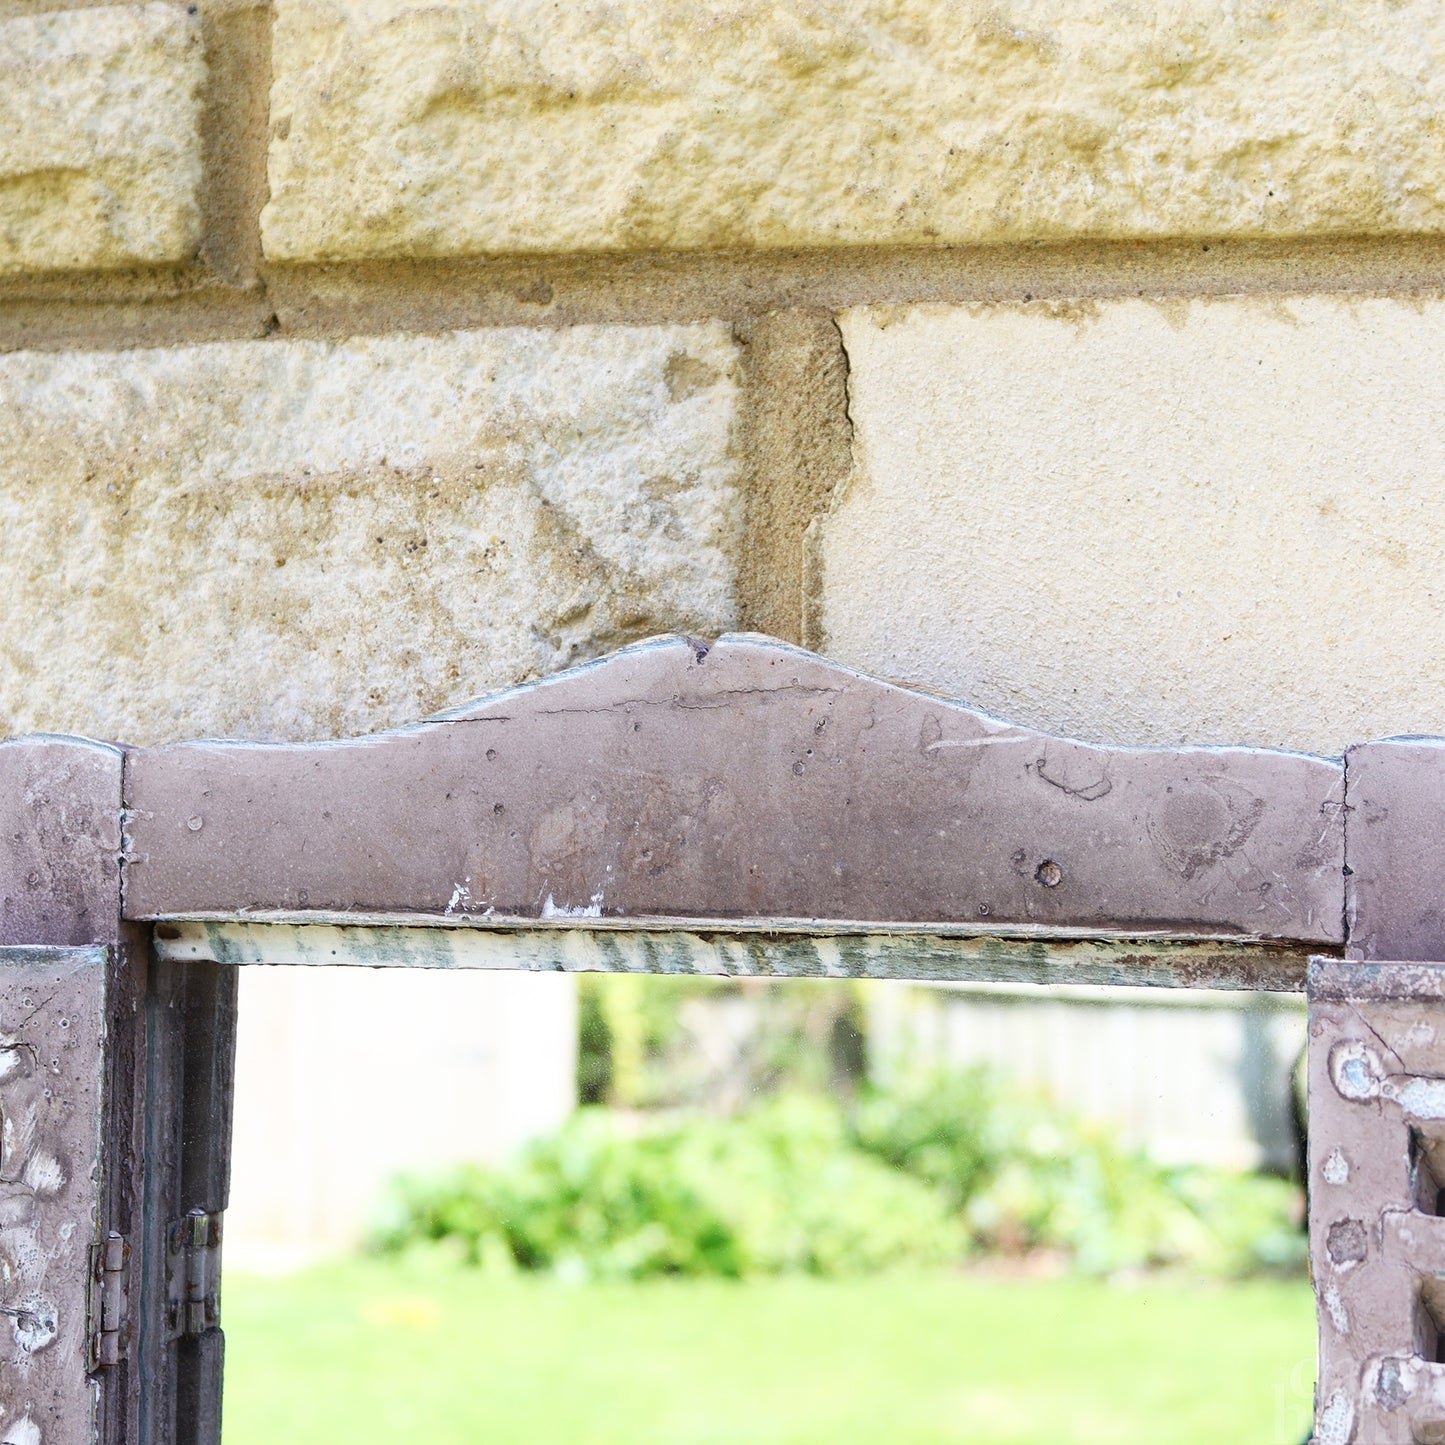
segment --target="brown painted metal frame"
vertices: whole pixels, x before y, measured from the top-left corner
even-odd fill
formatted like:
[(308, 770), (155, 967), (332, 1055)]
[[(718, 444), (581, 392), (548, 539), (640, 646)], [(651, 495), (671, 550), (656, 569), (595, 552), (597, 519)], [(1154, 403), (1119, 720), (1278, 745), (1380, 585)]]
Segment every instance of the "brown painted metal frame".
[(1445, 966), (1414, 963), (1365, 964), (1320, 960), (1310, 971), (1310, 1233), (1319, 1312), (1318, 1434), (1321, 1445), (1438, 1445), (1445, 1440), (1445, 1130)]
[(320, 746), (204, 742), (130, 751), (64, 738), (0, 743), (0, 946), (104, 947), (108, 961), (104, 1202), (85, 1228), (127, 1234), (139, 1257), (128, 1287), (137, 1336), (127, 1361), (99, 1378), (100, 1434), (107, 1442), (215, 1441), (219, 1432), (220, 1331), (172, 1340), (161, 1327), (166, 1222), (225, 1206), (236, 964), (254, 962), (390, 964), (1205, 985), (1300, 990), (1308, 959), (1445, 959), (1445, 748), (1431, 739), (1365, 744), (1340, 761), (1249, 749), (1115, 749), (1062, 739), (1003, 723), (949, 699), (865, 677), (766, 638), (662, 639), (399, 732)]
[[(169, 1341), (160, 1327), (165, 1296), (165, 1224), (194, 1199), (224, 1204), (229, 1153), (230, 1077), (234, 1046), (235, 970), (209, 962), (178, 969), (153, 957), (149, 927), (124, 920), (121, 902), (124, 855), (123, 749), (80, 739), (40, 736), (0, 742), (0, 1003), (0, 1030), (26, 1050), (35, 1049), (10, 1020), (29, 1020), (39, 1001), (52, 1013), (64, 990), (48, 986), (71, 960), (101, 960), (103, 1017), (86, 1020), (83, 995), (73, 1000), (63, 1021), (74, 1029), (95, 1028), (101, 1044), (99, 1123), (102, 1146), (99, 1160), (65, 1159), (71, 1178), (99, 1169), (95, 1201), (82, 1209), (70, 1190), (37, 1192), (29, 1209), (32, 1230), (99, 1248), (112, 1234), (130, 1243), (130, 1264), (108, 1295), (107, 1310), (123, 1313), (128, 1341), (115, 1364), (96, 1370), (89, 1336), (99, 1292), (92, 1278), (71, 1279), (67, 1290), (51, 1269), (47, 1285), (57, 1330), (42, 1362), (46, 1371), (87, 1383), (92, 1413), (84, 1421), (49, 1413), (14, 1357), (0, 1373), (0, 1425), (22, 1418), (41, 1432), (37, 1445), (128, 1445), (141, 1441), (198, 1445), (219, 1440), (221, 1337)], [(0, 1117), (17, 1102), (9, 1079), (0, 1081)], [(0, 1216), (0, 1254), (10, 1242), (15, 1219)], [(13, 1339), (5, 1344), (19, 1350), (21, 1332), (10, 1315)], [(80, 1113), (81, 1097), (71, 1093), (66, 1107)], [(11, 1177), (0, 1160), (0, 1191)], [(61, 1142), (74, 1153), (73, 1134)]]
[(1183, 938), (1281, 939), (1326, 946), (1343, 942), (1343, 769), (1334, 761), (1247, 749), (1120, 749), (1091, 746), (1008, 725), (951, 701), (861, 676), (789, 647), (748, 637), (706, 644), (668, 638), (397, 733), (320, 747), (193, 743), (130, 754), (125, 770), (129, 828), (123, 907), (127, 919), (278, 917), (521, 925), (607, 922), (645, 927), (913, 929), (924, 933), (1153, 934)]

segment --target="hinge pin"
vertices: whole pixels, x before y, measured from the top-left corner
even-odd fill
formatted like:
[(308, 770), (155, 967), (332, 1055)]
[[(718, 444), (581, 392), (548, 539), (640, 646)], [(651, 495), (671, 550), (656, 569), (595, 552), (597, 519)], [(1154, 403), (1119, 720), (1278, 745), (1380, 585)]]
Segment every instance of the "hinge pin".
[(219, 1325), (222, 1213), (194, 1209), (173, 1224), (168, 1232), (167, 1305), (168, 1334), (171, 1338), (200, 1334)]
[(90, 1354), (90, 1369), (95, 1370), (113, 1368), (124, 1357), (129, 1343), (130, 1329), (128, 1314), (129, 1273), (131, 1252), (129, 1243), (120, 1233), (112, 1232), (99, 1245), (93, 1247)]

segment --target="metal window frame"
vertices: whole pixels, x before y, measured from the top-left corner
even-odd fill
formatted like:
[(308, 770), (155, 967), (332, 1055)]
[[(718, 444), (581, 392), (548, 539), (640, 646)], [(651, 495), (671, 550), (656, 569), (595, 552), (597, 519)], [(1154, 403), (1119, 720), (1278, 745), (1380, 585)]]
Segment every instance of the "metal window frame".
[[(1246, 748), (1110, 749), (993, 720), (951, 699), (867, 677), (765, 637), (662, 638), (396, 732), (323, 745), (200, 742), (137, 750), (53, 737), (0, 742), (0, 948), (104, 948), (107, 962), (103, 1198), (87, 1227), (101, 1250), (112, 1233), (131, 1242), (131, 1265), (104, 1280), (135, 1326), (117, 1364), (72, 1360), (99, 1400), (92, 1439), (111, 1445), (217, 1442), (224, 1346), (215, 1313), (220, 1223), (227, 1190), (237, 964), (338, 963), (1255, 988), (1295, 992), (1378, 960), (1445, 961), (1445, 741), (1409, 739), (1364, 744), (1337, 760)], [(1347, 1445), (1334, 1417), (1320, 1420), (1320, 1445)]]

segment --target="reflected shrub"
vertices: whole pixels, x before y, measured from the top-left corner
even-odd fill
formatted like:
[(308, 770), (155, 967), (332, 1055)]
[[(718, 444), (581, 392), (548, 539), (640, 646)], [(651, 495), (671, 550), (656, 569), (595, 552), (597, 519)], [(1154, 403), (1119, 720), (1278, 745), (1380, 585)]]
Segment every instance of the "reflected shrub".
[(919, 1076), (862, 1100), (854, 1116), (853, 1138), (859, 1148), (940, 1189), (965, 1223), (972, 1248), (983, 1253), (1017, 1255), (1043, 1250), (1061, 1253), (1081, 1272), (1103, 1274), (1161, 1266), (1180, 1266), (1204, 1273), (1238, 1276), (1303, 1269), (1306, 1256), (1299, 1191), (1278, 1178), (1197, 1167), (1171, 1167), (1122, 1146), (1110, 1129), (1081, 1122), (1042, 1095), (1023, 1092), (988, 1070), (976, 1069)]
[(745, 1115), (730, 1118), (686, 1117), (638, 1131), (605, 1109), (581, 1109), (560, 1132), (529, 1147), (514, 1166), (504, 1169), (464, 1168), (438, 1178), (403, 1180), (397, 1190), (397, 1218), (379, 1242), (392, 1250), (416, 1239), (455, 1241), (471, 1262), (501, 1259), (523, 1269), (545, 1269), (573, 1277), (638, 1279), (658, 1275), (743, 1277), (794, 1272), (831, 1276), (864, 1273), (900, 1264), (937, 1264), (960, 1256), (965, 1232), (938, 1190), (851, 1146), (842, 1114), (821, 1100), (795, 1094), (770, 1100)]
[(796, 1272), (835, 1277), (901, 1266), (936, 1266), (978, 1255), (1049, 1254), (1083, 1272), (1107, 1274), (1164, 1265), (1226, 1276), (1299, 1269), (1305, 1261), (1297, 1192), (1282, 1180), (1206, 1169), (1165, 1167), (1039, 1097), (1022, 1093), (986, 1071), (970, 1070), (922, 1077), (863, 1096), (848, 1110), (816, 1094), (782, 1093), (728, 1118), (688, 1113), (655, 1120), (596, 1107), (580, 1109), (558, 1133), (533, 1143), (508, 1167), (471, 1166), (397, 1182), (378, 1247), (394, 1251), (420, 1240), (449, 1242), (470, 1262), (584, 1278), (639, 1279), (657, 1275), (745, 1277)]

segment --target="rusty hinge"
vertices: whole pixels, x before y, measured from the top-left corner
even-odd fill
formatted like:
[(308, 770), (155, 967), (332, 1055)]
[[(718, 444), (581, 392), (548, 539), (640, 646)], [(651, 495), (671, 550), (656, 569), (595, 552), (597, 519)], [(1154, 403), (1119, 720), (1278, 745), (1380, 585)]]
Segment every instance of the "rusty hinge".
[(167, 1337), (172, 1339), (188, 1335), (198, 1335), (219, 1325), (222, 1213), (195, 1209), (169, 1227), (167, 1241)]
[(130, 1336), (128, 1312), (129, 1278), (131, 1251), (128, 1241), (119, 1233), (110, 1232), (104, 1241), (92, 1246), (89, 1304), (89, 1369), (93, 1371), (114, 1367), (125, 1356)]

